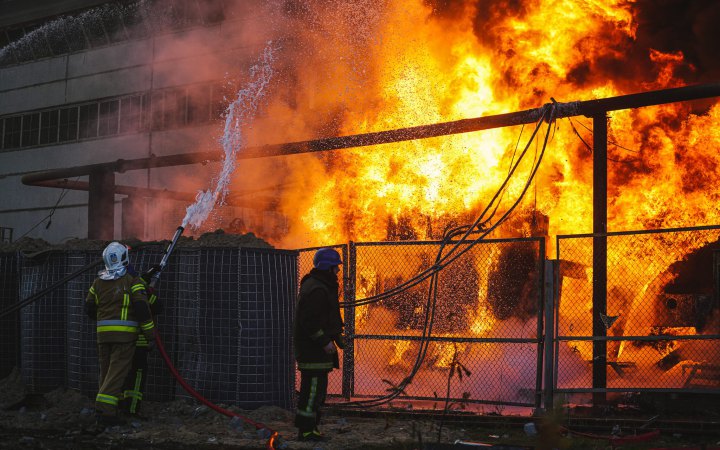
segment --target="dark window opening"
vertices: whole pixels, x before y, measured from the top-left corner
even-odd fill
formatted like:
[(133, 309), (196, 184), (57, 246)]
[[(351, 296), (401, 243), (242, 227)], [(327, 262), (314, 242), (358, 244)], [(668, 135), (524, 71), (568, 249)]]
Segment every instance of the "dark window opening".
[(70, 108), (65, 108), (60, 110), (59, 129), (59, 142), (65, 142), (75, 140), (77, 139), (78, 131), (78, 107), (72, 107)]
[(164, 92), (155, 92), (151, 94), (151, 130), (159, 130), (163, 129), (163, 124), (164, 112), (163, 108), (164, 104)]
[(9, 117), (5, 119), (4, 136), (4, 149), (14, 149), (20, 147), (21, 139), (21, 132), (22, 116), (16, 116), (14, 117)]
[(131, 133), (141, 131), (142, 107), (142, 96), (134, 96), (121, 99), (120, 114), (120, 133)]
[(211, 92), (210, 85), (200, 85), (191, 87), (188, 91), (187, 120), (187, 124), (199, 124), (208, 122), (210, 119)]
[(166, 90), (164, 100), (164, 128), (168, 129), (185, 125), (187, 98), (184, 89)]
[(22, 115), (22, 140), (21, 145), (24, 147), (38, 145), (40, 125), (40, 114), (37, 113)]
[(54, 110), (41, 113), (40, 134), (39, 144), (48, 144), (57, 142), (58, 138), (58, 122), (59, 110)]
[(222, 119), (228, 104), (225, 93), (225, 88), (223, 84), (217, 83), (212, 86), (212, 119), (215, 120)]
[(98, 115), (98, 104), (91, 104), (89, 105), (84, 105), (79, 107), (79, 139), (97, 137)]
[(118, 114), (119, 100), (113, 100), (100, 103), (99, 108), (99, 117), (98, 136), (104, 136), (113, 135), (118, 133)]

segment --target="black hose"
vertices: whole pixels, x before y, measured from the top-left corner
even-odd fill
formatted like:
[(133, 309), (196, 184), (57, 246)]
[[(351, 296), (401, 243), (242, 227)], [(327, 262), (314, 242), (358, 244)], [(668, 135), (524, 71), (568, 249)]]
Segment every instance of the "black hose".
[(56, 289), (94, 267), (103, 263), (102, 258), (86, 265), (74, 272), (65, 276), (60, 280), (45, 288), (4, 311), (0, 312), (0, 319), (36, 301), (52, 291)]

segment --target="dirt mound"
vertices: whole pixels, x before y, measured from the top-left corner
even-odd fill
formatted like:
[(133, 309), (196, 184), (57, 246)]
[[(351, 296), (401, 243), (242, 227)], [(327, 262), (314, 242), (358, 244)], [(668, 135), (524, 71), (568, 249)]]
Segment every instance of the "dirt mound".
[[(0, 253), (6, 253), (21, 252), (26, 255), (31, 255), (51, 250), (64, 251), (72, 250), (81, 251), (102, 251), (110, 241), (81, 239), (72, 239), (60, 244), (52, 244), (42, 239), (24, 237), (12, 243), (0, 243)], [(270, 249), (274, 247), (264, 240), (258, 237), (254, 233), (238, 234), (225, 233), (221, 228), (212, 232), (205, 233), (197, 238), (183, 236), (178, 240), (177, 247), (224, 247), (235, 248), (239, 247), (250, 248), (263, 248)], [(159, 245), (164, 248), (169, 244), (170, 240), (144, 242), (134, 239), (120, 241), (133, 248), (137, 248), (149, 245)]]
[(11, 408), (24, 400), (26, 396), (26, 388), (21, 379), (20, 372), (17, 367), (14, 367), (10, 374), (0, 381), (0, 410)]

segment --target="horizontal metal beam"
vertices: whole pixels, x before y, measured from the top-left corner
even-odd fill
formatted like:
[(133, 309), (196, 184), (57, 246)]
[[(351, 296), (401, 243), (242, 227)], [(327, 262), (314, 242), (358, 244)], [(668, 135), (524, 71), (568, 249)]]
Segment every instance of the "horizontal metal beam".
[[(181, 201), (191, 203), (196, 200), (196, 193), (159, 189), (120, 185), (114, 185), (114, 194), (140, 197), (145, 198), (163, 198)], [(277, 201), (276, 197), (267, 197), (269, 196), (246, 198), (240, 198), (243, 196), (254, 192), (241, 192), (234, 195), (226, 196), (225, 203), (229, 206), (261, 210), (265, 210), (268, 205), (274, 205)], [(82, 181), (65, 180), (49, 180), (39, 181), (32, 185), (37, 186), (57, 188), (72, 190), (90, 191), (90, 183)]]
[[(327, 138), (280, 144), (245, 148), (238, 151), (237, 159), (248, 159), (299, 154), (393, 143), (533, 123), (539, 121), (548, 105), (541, 107), (522, 111), (442, 123), (353, 135)], [(592, 116), (603, 112), (642, 107), (683, 101), (687, 101), (720, 96), (720, 83), (703, 84), (593, 100), (564, 103), (556, 103), (556, 118), (571, 117), (581, 115)], [(21, 181), (25, 184), (33, 185), (40, 181), (68, 178), (87, 175), (95, 171), (112, 171), (121, 173), (125, 171), (221, 161), (224, 155), (220, 152), (200, 152), (118, 161), (37, 172), (23, 176)]]

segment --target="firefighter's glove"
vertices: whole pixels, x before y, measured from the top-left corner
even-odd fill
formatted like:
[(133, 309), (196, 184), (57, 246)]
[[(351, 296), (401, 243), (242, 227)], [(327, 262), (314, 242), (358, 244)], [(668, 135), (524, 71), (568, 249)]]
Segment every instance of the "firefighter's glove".
[(343, 335), (337, 335), (334, 339), (334, 343), (335, 343), (337, 347), (344, 350), (345, 348), (345, 343)]
[(149, 270), (142, 274), (141, 278), (142, 278), (145, 283), (149, 283), (154, 275), (155, 275), (159, 272), (161, 268), (160, 265), (155, 265), (151, 266)]
[(334, 342), (332, 341), (331, 341), (323, 347), (323, 351), (327, 354), (329, 355), (336, 354), (337, 350)]

